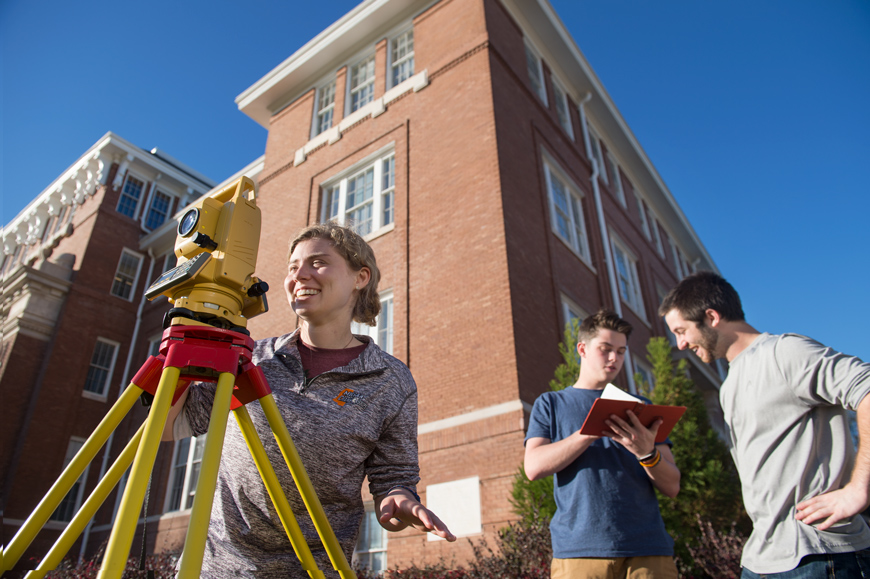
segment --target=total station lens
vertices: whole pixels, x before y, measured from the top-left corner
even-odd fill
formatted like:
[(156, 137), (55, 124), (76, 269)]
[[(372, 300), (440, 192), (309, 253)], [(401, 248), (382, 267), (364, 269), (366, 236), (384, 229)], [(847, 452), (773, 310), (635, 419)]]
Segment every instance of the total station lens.
[(179, 236), (185, 237), (190, 235), (194, 230), (198, 222), (199, 216), (199, 209), (195, 208), (192, 208), (184, 214), (179, 223), (177, 232)]

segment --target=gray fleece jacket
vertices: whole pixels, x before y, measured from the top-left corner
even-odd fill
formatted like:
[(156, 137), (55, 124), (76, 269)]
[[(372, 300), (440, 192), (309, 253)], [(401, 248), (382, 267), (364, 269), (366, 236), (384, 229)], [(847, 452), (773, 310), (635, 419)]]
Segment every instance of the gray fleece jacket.
[[(256, 342), (253, 360), (264, 371), (276, 402), (333, 529), (350, 562), (364, 510), (360, 489), (366, 476), (373, 496), (384, 494), (396, 484), (414, 488), (419, 479), (417, 444), (417, 389), (408, 367), (362, 335), (356, 338), (368, 344), (360, 356), (347, 365), (319, 375), (305, 387), (303, 370), (297, 345), (297, 332)], [(220, 579), (231, 577), (259, 578), (308, 578), (292, 548), (248, 450), (235, 419), (228, 421), (201, 577)], [(258, 402), (246, 405), (290, 504), (320, 569), (329, 577), (338, 577), (327, 557)], [(186, 420), (194, 436), (206, 433), (216, 385), (200, 383), (192, 386), (179, 420)]]

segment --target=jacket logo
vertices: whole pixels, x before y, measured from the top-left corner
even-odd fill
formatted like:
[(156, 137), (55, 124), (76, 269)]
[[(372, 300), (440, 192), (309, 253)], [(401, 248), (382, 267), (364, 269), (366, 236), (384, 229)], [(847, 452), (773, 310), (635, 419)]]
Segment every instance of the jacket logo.
[(364, 397), (360, 394), (356, 394), (354, 390), (350, 389), (345, 389), (341, 391), (337, 397), (333, 399), (339, 406), (343, 406), (346, 404), (355, 404)]

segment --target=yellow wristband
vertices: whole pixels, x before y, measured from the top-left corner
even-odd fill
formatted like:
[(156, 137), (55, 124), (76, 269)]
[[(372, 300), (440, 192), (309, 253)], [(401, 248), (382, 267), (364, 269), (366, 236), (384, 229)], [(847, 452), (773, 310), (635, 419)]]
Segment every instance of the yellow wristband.
[(640, 461), (641, 466), (648, 468), (651, 468), (655, 466), (660, 462), (662, 457), (660, 452), (657, 448), (654, 456), (648, 461)]

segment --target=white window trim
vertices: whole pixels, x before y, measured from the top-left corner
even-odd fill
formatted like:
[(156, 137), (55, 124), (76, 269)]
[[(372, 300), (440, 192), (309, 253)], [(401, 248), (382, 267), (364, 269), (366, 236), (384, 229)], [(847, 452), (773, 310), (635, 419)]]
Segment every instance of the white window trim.
[(657, 252), (663, 260), (665, 256), (663, 243), (661, 237), (660, 226), (661, 228), (660, 222), (650, 206), (648, 209), (650, 221), (650, 226), (653, 231)]
[(633, 357), (633, 360), (635, 368), (634, 369), (635, 373), (639, 373), (643, 374), (646, 373), (649, 377), (649, 381), (650, 393), (654, 390), (655, 386), (655, 377), (653, 373), (652, 367), (646, 363), (639, 360), (638, 357)]
[[(175, 196), (171, 193), (166, 191), (165, 189), (159, 188), (155, 184), (149, 197), (148, 204), (142, 213), (141, 220), (142, 226), (145, 231), (152, 231), (162, 226), (172, 219), (172, 207)], [(163, 222), (155, 227), (149, 227), (147, 223), (150, 211), (159, 193), (169, 198), (169, 203), (167, 207), (166, 214)]]
[[(394, 346), (394, 328), (395, 304), (392, 289), (379, 291), (379, 300), (381, 304), (381, 313), (376, 317), (376, 326), (370, 326), (353, 322), (352, 327), (353, 333), (368, 336), (383, 350), (392, 355)], [(391, 315), (388, 315), (387, 339), (387, 343), (381, 343), (380, 334), (381, 329), (380, 323), (385, 307), (389, 305)]]
[(609, 177), (607, 173), (607, 168), (604, 159), (604, 153), (601, 144), (601, 140), (596, 130), (591, 127), (587, 122), (591, 149), (593, 156), (598, 166), (599, 177), (605, 184), (609, 184)]
[[(335, 74), (331, 74), (326, 80), (323, 80), (316, 86), (310, 135), (310, 140), (336, 125), (335, 108), (335, 99), (337, 87), (337, 79)], [(332, 85), (333, 87), (333, 100), (330, 106), (332, 111), (332, 119), (330, 127), (318, 132), (320, 113), (327, 109), (319, 109), (320, 98), (323, 90)], [(348, 67), (348, 77), (349, 75), (350, 67)], [(349, 79), (347, 85), (349, 86)]]
[(678, 280), (683, 278), (686, 274), (682, 269), (682, 265), (678, 254), (678, 250), (676, 244), (672, 238), (669, 241), (670, 248), (673, 261)]
[[(357, 551), (357, 545), (354, 545), (354, 549), (352, 557), (353, 564), (359, 564), (358, 557), (360, 553), (368, 554), (379, 553), (384, 553), (384, 570), (371, 570), (375, 572), (380, 571), (385, 571), (389, 568), (387, 558), (389, 538), (389, 533), (378, 524), (376, 524), (376, 530), (380, 531), (383, 543), (383, 547), (378, 549), (372, 549), (365, 551)], [(374, 502), (366, 502), (364, 505), (365, 510), (364, 521), (368, 514), (374, 512)], [(363, 523), (361, 520), (361, 528)]]
[[(537, 69), (537, 77), (540, 87), (537, 95), (546, 107), (548, 106), (548, 102), (545, 79), (543, 71), (543, 64), (541, 54), (527, 37), (524, 40), (526, 50), (530, 52), (536, 61)], [(526, 68), (529, 73), (528, 68), (528, 62), (527, 63)], [(525, 59), (528, 61), (528, 55)]]
[[(575, 140), (572, 118), (571, 117), (567, 91), (555, 75), (551, 73), (551, 80), (553, 87), (554, 96), (557, 115), (560, 124), (572, 141)], [(559, 107), (560, 101), (564, 109), (565, 119), (561, 118)]]
[[(356, 59), (347, 67), (346, 86), (345, 107), (344, 116), (347, 116), (362, 109), (376, 100), (374, 94), (374, 87), (377, 77), (376, 54), (369, 48), (363, 55)], [(372, 98), (369, 102), (362, 105), (355, 110), (352, 107), (352, 97), (354, 89), (352, 89), (352, 69), (364, 63), (370, 59), (375, 63), (374, 70), (370, 84), (368, 81), (365, 86), (372, 85)]]
[[(121, 344), (113, 340), (97, 337), (96, 342), (101, 342), (110, 345), (114, 348), (111, 361), (107, 373), (105, 383), (104, 382), (102, 393), (93, 392), (86, 390), (83, 384), (81, 394), (83, 398), (104, 402), (108, 399), (108, 392), (111, 386), (113, 374)], [(90, 368), (96, 343), (91, 351), (91, 358), (89, 359), (88, 368)]]
[(636, 187), (634, 187), (634, 194), (637, 204), (638, 210), (641, 220), (642, 230), (645, 237), (648, 241), (652, 241), (652, 236), (645, 206), (644, 207), (644, 202)]
[[(393, 49), (393, 43), (402, 36), (410, 32), (413, 39), (414, 35), (414, 30), (413, 25), (405, 25), (397, 32), (389, 36), (387, 46), (386, 86), (388, 90), (400, 84), (407, 79), (398, 82), (394, 82), (394, 74)], [(408, 78), (413, 77), (416, 69), (416, 61), (412, 68), (412, 72)], [(410, 51), (410, 59), (414, 61), (415, 55), (415, 50)], [(407, 54), (402, 60), (404, 61), (408, 60)], [(416, 49), (416, 41), (415, 46)]]
[[(73, 519), (81, 506), (90, 466), (89, 462), (80, 476), (75, 481), (81, 483), (78, 487), (72, 516), (70, 521), (59, 521), (55, 519), (48, 519), (51, 523), (66, 525)], [(71, 436), (67, 448), (62, 471), (65, 470), (87, 441), (87, 439), (75, 436)], [(81, 443), (78, 450), (67, 461), (67, 456), (69, 453), (69, 446), (74, 442)], [(66, 494), (61, 498), (61, 502), (66, 498)], [(53, 516), (56, 509), (49, 515)]]
[(563, 293), (560, 293), (563, 320), (562, 318), (562, 327), (563, 331), (568, 322), (571, 317), (571, 312), (573, 311), (581, 321), (587, 318), (589, 314), (587, 313), (585, 309), (577, 305), (576, 303)]
[(366, 170), (371, 166), (374, 168), (373, 175), (373, 187), (372, 204), (373, 220), (372, 231), (363, 237), (367, 241), (379, 236), (395, 228), (395, 205), (396, 201), (395, 188), (393, 197), (394, 213), (393, 221), (389, 224), (383, 225), (382, 193), (383, 189), (383, 161), (391, 156), (395, 156), (394, 144), (390, 144), (321, 184), (321, 190), (324, 194), (321, 199), (320, 220), (324, 222), (330, 220), (326, 191), (339, 184), (339, 204), (335, 221), (343, 225), (346, 220), (346, 199), (348, 179)]
[(646, 315), (643, 300), (643, 295), (637, 267), (638, 259), (635, 253), (628, 248), (626, 244), (619, 239), (612, 231), (610, 236), (614, 262), (614, 272), (619, 278), (619, 269), (616, 260), (616, 255), (617, 251), (621, 252), (627, 257), (629, 262), (627, 265), (632, 295), (626, 296), (622, 294), (622, 288), (617, 278), (617, 286), (623, 303), (624, 303), (643, 320), (646, 321)]
[(626, 199), (620, 172), (620, 165), (612, 154), (608, 150), (607, 157), (610, 167), (614, 173), (613, 177), (615, 182), (611, 183), (616, 194), (617, 199), (625, 209), (627, 206)]
[[(112, 287), (109, 288), (109, 292), (111, 296), (130, 302), (132, 302), (136, 294), (136, 289), (141, 272), (144, 259), (144, 255), (140, 253), (131, 250), (125, 247), (123, 249), (116, 266), (115, 275), (117, 275), (124, 254), (126, 253), (138, 258), (138, 264), (136, 274), (132, 282), (130, 295), (126, 298), (115, 294), (112, 291)], [(112, 277), (112, 286), (114, 286), (114, 282), (115, 276)]]
[[(178, 509), (169, 511), (172, 495), (172, 489), (173, 477), (181, 441), (184, 439), (174, 441), (173, 451), (169, 471), (169, 480), (167, 481), (166, 490), (162, 512), (165, 514), (170, 513), (182, 513), (191, 509), (193, 501), (195, 497), (195, 489), (189, 488), (194, 455), (198, 437), (191, 435), (188, 447), (188, 454), (185, 464), (185, 474), (182, 486), (182, 490), (181, 501)], [(192, 489), (194, 495), (191, 499), (189, 505), (187, 499), (190, 493)]]
[[(545, 172), (545, 183), (550, 213), (550, 219), (551, 229), (558, 239), (562, 240), (587, 266), (594, 270), (591, 262), (589, 237), (585, 221), (585, 214), (582, 204), (584, 196), (579, 187), (574, 183), (549, 154), (545, 151), (543, 157)], [(573, 239), (565, 239), (559, 231), (556, 220), (556, 207), (552, 192), (552, 179), (555, 175), (566, 187), (567, 193), (576, 199), (580, 213), (580, 221), (579, 228), (584, 238), (582, 244), (577, 240), (576, 246)], [(578, 228), (574, 222), (573, 212), (569, 215), (572, 226), (571, 231), (575, 233)]]
[(128, 168), (119, 192), (118, 202), (116, 205), (115, 210), (122, 215), (127, 216), (118, 209), (124, 196), (124, 191), (128, 180), (131, 176), (142, 183), (142, 190), (139, 198), (136, 202), (136, 206), (130, 219), (138, 220), (140, 212), (144, 202), (148, 196), (148, 190), (149, 180), (140, 174)]

